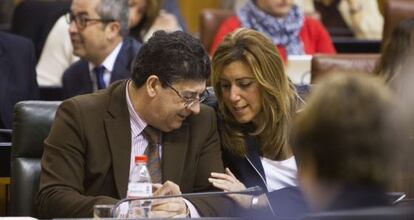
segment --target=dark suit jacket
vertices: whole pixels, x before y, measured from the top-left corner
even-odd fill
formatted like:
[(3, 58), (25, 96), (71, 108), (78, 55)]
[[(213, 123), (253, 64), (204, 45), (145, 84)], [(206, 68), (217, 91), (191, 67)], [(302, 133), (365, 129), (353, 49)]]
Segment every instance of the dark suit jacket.
[[(64, 72), (62, 81), (63, 85), (63, 94), (64, 98), (67, 98), (82, 94), (93, 93), (93, 84), (91, 79), (88, 65), (88, 61), (83, 60), (79, 60), (71, 65), (68, 69)], [(125, 79), (130, 77), (130, 67), (132, 62), (139, 50), (142, 45), (132, 38), (128, 37), (124, 37), (123, 44), (118, 54), (111, 74), (110, 83), (121, 79)]]
[[(63, 102), (58, 110), (49, 135), (45, 141), (38, 198), (40, 215), (44, 218), (67, 217), (91, 217), (93, 204), (110, 204), (126, 196), (130, 164), (131, 144), (130, 121), (125, 92), (126, 81), (120, 81), (113, 84), (107, 89), (90, 94), (74, 97)], [(211, 190), (212, 186), (208, 182), (208, 178), (213, 171), (223, 172), (219, 138), (216, 127), (216, 117), (213, 110), (202, 104), (200, 114), (189, 116), (178, 130), (163, 134), (162, 153), (162, 163), (163, 181), (170, 180), (178, 184), (183, 193)], [(203, 216), (230, 215), (229, 198), (217, 198), (213, 199), (190, 199)]]
[(54, 24), (60, 16), (70, 11), (71, 0), (48, 1), (42, 0), (31, 0), (29, 1), (21, 1), (16, 7), (14, 11), (12, 20), (11, 25), (11, 32), (18, 35), (31, 39), (35, 46), (35, 52), (36, 58), (39, 58), (48, 35)]
[[(258, 186), (267, 191), (265, 173), (260, 158), (257, 145), (255, 138), (249, 136), (245, 141), (248, 148), (247, 154), (243, 157), (237, 156), (225, 150), (223, 152), (223, 159), (225, 166), (230, 168), (230, 169), (241, 182), (247, 187)], [(298, 187), (287, 187), (282, 189), (266, 193), (270, 204), (276, 217), (287, 218), (297, 218), (305, 215), (309, 210), (306, 204), (302, 193)], [(269, 207), (258, 212), (239, 212), (249, 216), (261, 216), (268, 217), (272, 215)]]
[(30, 100), (38, 98), (38, 87), (37, 85), (35, 68), (36, 62), (34, 54), (34, 45), (27, 39), (14, 35), (2, 32), (0, 32), (0, 128), (11, 128), (12, 124), (13, 108), (16, 103), (23, 100)]

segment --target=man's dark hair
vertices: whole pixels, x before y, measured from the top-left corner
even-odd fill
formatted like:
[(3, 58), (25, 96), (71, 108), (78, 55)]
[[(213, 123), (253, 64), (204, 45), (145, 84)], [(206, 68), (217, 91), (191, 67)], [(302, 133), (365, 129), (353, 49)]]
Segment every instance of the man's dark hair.
[(156, 31), (149, 41), (143, 45), (134, 61), (132, 69), (132, 80), (137, 87), (141, 87), (146, 81), (150, 75), (154, 75), (158, 76), (163, 86), (166, 86), (166, 83), (172, 84), (176, 82), (189, 80), (204, 81), (209, 78), (211, 69), (208, 55), (202, 45), (200, 41), (191, 36), (190, 34), (180, 31), (169, 33), (162, 31)]

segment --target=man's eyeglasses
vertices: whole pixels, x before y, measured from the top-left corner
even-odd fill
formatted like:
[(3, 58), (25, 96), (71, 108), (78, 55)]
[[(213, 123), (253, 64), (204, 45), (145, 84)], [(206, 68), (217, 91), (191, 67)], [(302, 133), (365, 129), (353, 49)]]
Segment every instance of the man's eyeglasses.
[(105, 23), (112, 22), (116, 21), (114, 19), (110, 19), (94, 18), (89, 18), (85, 15), (76, 15), (72, 13), (68, 13), (65, 15), (67, 23), (70, 24), (74, 21), (78, 28), (84, 28), (89, 24), (87, 23), (93, 21), (98, 22), (103, 22)]
[(167, 87), (168, 87), (174, 91), (183, 101), (186, 108), (191, 108), (194, 104), (198, 102), (198, 103), (202, 103), (204, 101), (208, 98), (210, 94), (209, 94), (208, 90), (206, 90), (198, 97), (192, 95), (192, 97), (186, 96), (188, 95), (180, 94), (180, 92), (174, 88), (171, 84), (167, 83), (166, 82)]

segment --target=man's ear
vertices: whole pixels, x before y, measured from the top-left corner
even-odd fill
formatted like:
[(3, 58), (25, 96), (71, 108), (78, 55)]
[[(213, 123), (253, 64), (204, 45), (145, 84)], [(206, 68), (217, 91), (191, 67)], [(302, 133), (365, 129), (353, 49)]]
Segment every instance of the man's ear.
[(108, 40), (112, 40), (119, 36), (121, 36), (120, 30), (121, 28), (121, 26), (119, 22), (111, 22), (107, 24), (105, 30), (107, 33), (107, 38)]
[(154, 97), (159, 93), (161, 86), (160, 80), (159, 80), (158, 76), (154, 75), (150, 75), (147, 79), (145, 84), (147, 91), (148, 96), (150, 97)]

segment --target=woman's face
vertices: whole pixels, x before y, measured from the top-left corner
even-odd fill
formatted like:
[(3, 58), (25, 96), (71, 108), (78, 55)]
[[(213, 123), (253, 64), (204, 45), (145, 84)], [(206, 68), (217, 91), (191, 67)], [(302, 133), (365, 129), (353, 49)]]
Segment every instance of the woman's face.
[(250, 67), (244, 63), (240, 61), (234, 61), (225, 67), (219, 79), (220, 85), (220, 89), (222, 92), (223, 100), (225, 105), (239, 123), (248, 123), (250, 122), (257, 123), (258, 114), (261, 112), (261, 98), (260, 85), (256, 80)]
[(145, 2), (148, 0), (130, 0), (128, 1), (129, 7), (129, 28), (136, 26), (142, 19), (144, 16), (147, 3)]
[(292, 8), (293, 4), (293, 0), (256, 0), (256, 3), (257, 7), (271, 15), (277, 17), (283, 17), (287, 15)]

